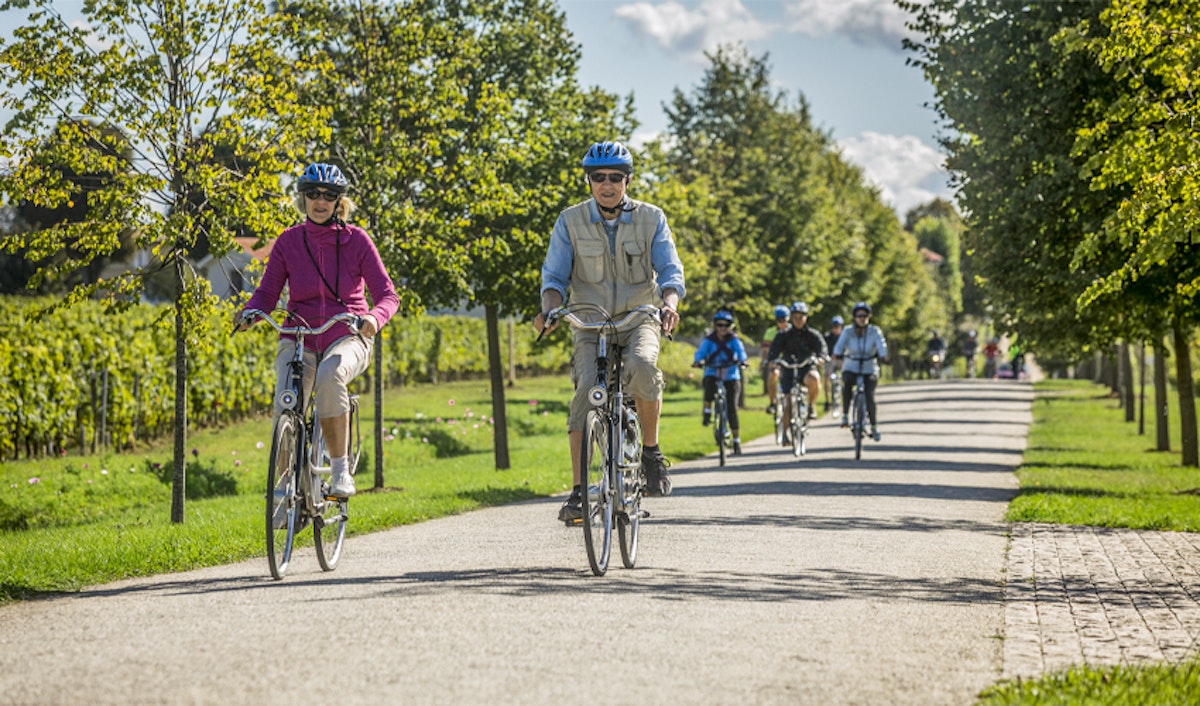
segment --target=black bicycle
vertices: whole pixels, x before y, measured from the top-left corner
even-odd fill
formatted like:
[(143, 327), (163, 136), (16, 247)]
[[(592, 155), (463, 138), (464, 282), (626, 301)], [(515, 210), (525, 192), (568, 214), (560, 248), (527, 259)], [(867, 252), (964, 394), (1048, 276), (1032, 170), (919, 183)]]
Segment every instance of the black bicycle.
[[(787, 422), (788, 437), (794, 456), (798, 457), (806, 454), (806, 438), (809, 430), (808, 421), (808, 391), (802, 379), (796, 373), (802, 369), (815, 364), (815, 359), (811, 356), (803, 361), (796, 363), (790, 363), (780, 360), (775, 363), (782, 368), (791, 369), (793, 373), (793, 384), (787, 395), (790, 402), (791, 415)], [(783, 411), (777, 411), (777, 416), (781, 416)]]
[[(850, 405), (851, 422), (850, 427), (855, 442), (855, 460), (861, 459), (862, 446), (863, 440), (867, 433), (867, 398), (865, 387), (866, 374), (860, 373), (856, 375), (856, 384), (851, 394)], [(874, 360), (877, 356), (869, 356), (863, 358), (853, 357), (852, 360), (863, 361)]]
[[(597, 577), (606, 573), (610, 559), (613, 524), (617, 526), (622, 562), (626, 568), (634, 568), (639, 538), (640, 520), (648, 515), (639, 507), (646, 483), (641, 462), (642, 432), (633, 397), (624, 392), (623, 360), (624, 346), (609, 343), (609, 338), (638, 318), (648, 316), (661, 324), (661, 310), (647, 304), (633, 309), (623, 318), (615, 321), (601, 307), (579, 305), (551, 310), (546, 317), (547, 329), (562, 318), (576, 330), (593, 330), (598, 332), (596, 366), (597, 376), (588, 396), (593, 408), (588, 410), (582, 436), (580, 457), (583, 473), (581, 484), (583, 534), (590, 568)], [(584, 321), (577, 312), (585, 312), (594, 316), (595, 322)]]
[[(284, 578), (290, 562), (296, 534), (312, 523), (314, 530), (314, 542), (319, 564), (324, 571), (333, 571), (339, 562), (349, 517), (347, 499), (329, 495), (330, 462), (312, 396), (306, 398), (304, 384), (304, 340), (306, 336), (321, 334), (340, 324), (348, 326), (357, 335), (361, 317), (348, 313), (337, 314), (318, 327), (280, 325), (267, 312), (248, 308), (243, 314), (243, 321), (264, 320), (279, 332), (296, 336), (295, 356), (289, 363), (289, 385), (277, 395), (282, 411), (274, 425), (266, 488), (266, 546), (271, 576), (277, 580)], [(361, 431), (359, 427), (358, 397), (351, 394), (349, 467), (352, 474), (356, 471), (361, 452)]]
[[(716, 371), (716, 382), (712, 407), (712, 416), (711, 420), (715, 441), (718, 448), (719, 466), (724, 467), (726, 463), (728, 451), (733, 445), (733, 438), (729, 420), (729, 404), (727, 392), (724, 383), (725, 372), (733, 368), (733, 364), (723, 366), (712, 366)], [(705, 368), (704, 363), (696, 363), (694, 367)], [(742, 363), (736, 366), (743, 369), (747, 366)]]

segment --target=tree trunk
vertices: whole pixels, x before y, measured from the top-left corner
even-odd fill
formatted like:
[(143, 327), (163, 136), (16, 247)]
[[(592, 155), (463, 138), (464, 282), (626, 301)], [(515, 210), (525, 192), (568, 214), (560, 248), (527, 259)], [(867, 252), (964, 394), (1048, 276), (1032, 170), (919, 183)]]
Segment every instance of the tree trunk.
[(515, 386), (516, 378), (516, 362), (515, 321), (511, 316), (507, 320), (507, 349), (508, 353), (507, 368), (507, 383), (509, 387)]
[(383, 395), (384, 388), (383, 379), (383, 365), (384, 347), (382, 331), (377, 331), (374, 340), (374, 365), (375, 369), (374, 386), (374, 402), (375, 418), (373, 427), (374, 439), (374, 488), (381, 490), (384, 486), (384, 454), (383, 447), (384, 437), (383, 432), (385, 424), (384, 418)]
[(1153, 343), (1154, 359), (1153, 365), (1155, 394), (1155, 405), (1156, 449), (1160, 451), (1170, 451), (1168, 404), (1167, 357), (1167, 350), (1160, 335)]
[(490, 303), (485, 304), (488, 343), (489, 369), (492, 393), (492, 406), (495, 466), (496, 470), (505, 470), (510, 468), (510, 463), (508, 446), (504, 373), (501, 359), (497, 304)]
[(180, 524), (184, 523), (185, 509), (187, 402), (187, 349), (184, 328), (183, 309), (185, 305), (185, 281), (182, 263), (177, 258), (176, 265), (175, 336), (175, 386), (174, 461), (172, 489), (171, 522)]
[(1137, 356), (1138, 360), (1139, 372), (1138, 417), (1138, 432), (1139, 436), (1145, 434), (1145, 401), (1146, 379), (1146, 355), (1145, 342), (1139, 343)]
[(1180, 412), (1182, 464), (1186, 467), (1200, 467), (1200, 457), (1197, 444), (1197, 425), (1194, 390), (1191, 367), (1190, 352), (1190, 343), (1188, 339), (1188, 329), (1176, 319), (1172, 324), (1176, 362), (1177, 380), (1177, 388)]
[(1120, 364), (1121, 393), (1125, 410), (1125, 422), (1133, 422), (1136, 418), (1134, 404), (1134, 378), (1129, 345), (1126, 341), (1119, 346)]

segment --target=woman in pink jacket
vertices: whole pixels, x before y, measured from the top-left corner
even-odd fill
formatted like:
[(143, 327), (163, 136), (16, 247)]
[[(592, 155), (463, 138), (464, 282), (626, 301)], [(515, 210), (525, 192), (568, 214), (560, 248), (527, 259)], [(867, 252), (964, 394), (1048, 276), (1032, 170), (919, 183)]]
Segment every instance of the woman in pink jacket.
[[(244, 308), (272, 311), (287, 287), (288, 326), (300, 324), (316, 328), (336, 314), (348, 312), (362, 317), (361, 338), (347, 326), (337, 325), (322, 335), (305, 337), (306, 374), (316, 365), (315, 380), (305, 379), (305, 387), (312, 389), (322, 430), (331, 459), (331, 494), (344, 498), (356, 493), (348, 462), (350, 400), (346, 385), (369, 368), (374, 336), (396, 312), (399, 302), (392, 282), (370, 237), (361, 227), (345, 223), (355, 208), (345, 193), (349, 184), (337, 166), (318, 163), (309, 165), (298, 178), (296, 204), (306, 220), (284, 231), (273, 245), (261, 283)], [(277, 392), (288, 385), (288, 364), (295, 352), (295, 339), (282, 334), (276, 359)], [(238, 322), (242, 331), (250, 325), (239, 312)], [(375, 306), (369, 306), (364, 294), (368, 289)], [(281, 411), (276, 394), (276, 416)]]

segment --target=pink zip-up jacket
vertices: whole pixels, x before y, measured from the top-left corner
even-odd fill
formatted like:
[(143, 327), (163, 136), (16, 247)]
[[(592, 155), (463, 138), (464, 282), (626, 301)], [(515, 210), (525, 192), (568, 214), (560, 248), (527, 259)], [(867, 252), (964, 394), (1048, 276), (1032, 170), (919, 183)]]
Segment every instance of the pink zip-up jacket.
[[(275, 309), (286, 284), (288, 291), (287, 310), (301, 317), (310, 327), (317, 328), (332, 316), (346, 311), (358, 315), (371, 314), (381, 330), (399, 308), (399, 298), (374, 244), (363, 228), (351, 224), (319, 225), (307, 221), (283, 231), (270, 252), (262, 281), (244, 308), (268, 311)], [(336, 325), (320, 336), (306, 338), (305, 347), (323, 354), (335, 341), (352, 332), (348, 326)], [(369, 308), (365, 295), (364, 284), (375, 305)], [(331, 287), (336, 288), (344, 306), (334, 297)], [(303, 323), (289, 317), (286, 326)]]

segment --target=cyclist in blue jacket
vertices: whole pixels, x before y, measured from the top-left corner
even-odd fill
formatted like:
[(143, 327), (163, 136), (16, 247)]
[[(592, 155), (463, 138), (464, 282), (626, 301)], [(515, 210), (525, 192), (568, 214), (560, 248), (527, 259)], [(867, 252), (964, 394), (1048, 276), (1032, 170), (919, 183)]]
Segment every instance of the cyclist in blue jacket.
[(694, 364), (704, 364), (704, 398), (703, 425), (707, 426), (711, 423), (712, 407), (718, 381), (723, 384), (726, 390), (727, 408), (730, 432), (733, 438), (733, 454), (741, 455), (737, 401), (741, 387), (740, 366), (746, 363), (748, 358), (744, 344), (733, 330), (733, 316), (728, 310), (718, 310), (713, 318), (713, 331), (701, 343), (694, 356)]

